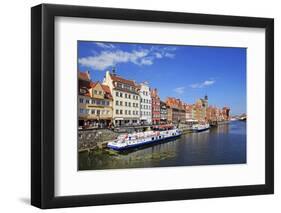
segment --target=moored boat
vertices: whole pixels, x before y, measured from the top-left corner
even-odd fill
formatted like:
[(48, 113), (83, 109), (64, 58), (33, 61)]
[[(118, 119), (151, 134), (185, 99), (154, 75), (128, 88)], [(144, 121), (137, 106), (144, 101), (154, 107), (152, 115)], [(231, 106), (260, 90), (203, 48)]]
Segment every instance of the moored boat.
[(121, 135), (115, 140), (108, 143), (107, 147), (114, 150), (121, 151), (139, 147), (151, 144), (155, 144), (160, 143), (166, 140), (178, 137), (182, 134), (180, 130), (178, 129), (170, 129), (172, 130), (160, 131), (149, 131), (137, 133)]
[(192, 129), (192, 131), (197, 132), (199, 132), (204, 131), (209, 129), (210, 127), (209, 123), (204, 123), (206, 124), (193, 124)]

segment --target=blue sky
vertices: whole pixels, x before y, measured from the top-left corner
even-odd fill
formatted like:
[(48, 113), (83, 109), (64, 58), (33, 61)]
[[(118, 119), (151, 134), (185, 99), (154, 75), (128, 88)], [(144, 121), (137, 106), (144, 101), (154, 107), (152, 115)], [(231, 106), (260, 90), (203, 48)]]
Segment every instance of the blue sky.
[(165, 100), (167, 96), (180, 98), (187, 103), (194, 103), (198, 98), (202, 98), (207, 94), (209, 98), (209, 104), (218, 107), (229, 106), (231, 109), (231, 114), (237, 114), (246, 113), (246, 48), (232, 48), (218, 47), (196, 46), (163, 45), (153, 44), (142, 44), (118, 43), (83, 41), (78, 41), (78, 70), (83, 71), (90, 70), (92, 80), (102, 82), (106, 70), (110, 70), (115, 67), (117, 74), (129, 79), (135, 80), (138, 82), (148, 81), (151, 87), (157, 88), (161, 99)]

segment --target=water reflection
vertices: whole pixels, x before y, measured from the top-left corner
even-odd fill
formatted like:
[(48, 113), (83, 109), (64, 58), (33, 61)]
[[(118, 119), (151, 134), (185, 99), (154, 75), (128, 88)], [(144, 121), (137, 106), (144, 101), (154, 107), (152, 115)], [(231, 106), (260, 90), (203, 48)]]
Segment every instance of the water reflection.
[(246, 163), (246, 122), (236, 121), (228, 124), (224, 124), (204, 132), (184, 134), (178, 139), (164, 143), (120, 154), (116, 152), (108, 150), (96, 151), (89, 155), (86, 153), (79, 153), (79, 170), (104, 169), (131, 168), (162, 167), (167, 166), (179, 166), (202, 165), (229, 164)]

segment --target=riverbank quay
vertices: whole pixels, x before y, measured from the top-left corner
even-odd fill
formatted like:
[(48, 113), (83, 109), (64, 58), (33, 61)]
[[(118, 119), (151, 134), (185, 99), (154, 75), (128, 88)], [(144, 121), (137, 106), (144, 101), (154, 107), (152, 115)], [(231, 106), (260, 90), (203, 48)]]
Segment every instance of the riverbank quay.
[[(107, 147), (107, 143), (111, 141), (116, 139), (119, 135), (128, 133), (129, 134), (135, 132), (142, 132), (152, 130), (152, 129), (157, 130), (159, 129), (159, 125), (157, 126), (150, 126), (146, 125), (148, 126), (127, 126), (119, 127), (108, 129), (100, 129), (94, 128), (90, 129), (80, 129), (78, 132), (78, 151), (81, 152), (86, 152), (84, 151), (91, 152), (92, 150), (99, 149), (106, 149)], [(193, 132), (192, 127), (192, 125), (188, 124), (178, 124), (177, 127), (182, 133), (183, 134), (188, 134)], [(228, 124), (229, 122), (224, 121), (222, 122), (216, 122), (215, 124), (211, 125), (211, 128), (215, 128), (219, 126), (219, 125)]]
[(95, 128), (79, 129), (78, 132), (78, 150), (79, 152), (83, 152), (87, 151), (89, 152), (94, 149), (103, 149), (107, 147), (107, 143), (110, 141), (114, 140), (121, 134), (147, 131), (151, 130), (152, 126), (147, 125), (143, 125), (135, 126), (131, 125), (133, 126), (126, 126), (111, 128), (110, 129), (106, 128), (103, 129), (99, 128)]

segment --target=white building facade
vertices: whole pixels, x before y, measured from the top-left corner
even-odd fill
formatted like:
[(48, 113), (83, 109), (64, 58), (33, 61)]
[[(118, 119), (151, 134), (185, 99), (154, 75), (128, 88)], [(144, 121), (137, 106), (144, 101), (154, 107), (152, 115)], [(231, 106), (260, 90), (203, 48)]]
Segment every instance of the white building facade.
[(151, 124), (152, 122), (152, 117), (151, 100), (150, 90), (149, 87), (148, 82), (143, 82), (142, 84), (141, 82), (139, 86), (140, 90), (139, 92), (140, 96), (140, 122), (143, 124)]
[(107, 85), (110, 89), (113, 99), (113, 122), (114, 126), (123, 126), (138, 125), (140, 122), (140, 101), (139, 88), (133, 80), (128, 80), (116, 75), (114, 71), (111, 74), (108, 70), (104, 79), (103, 84)]

